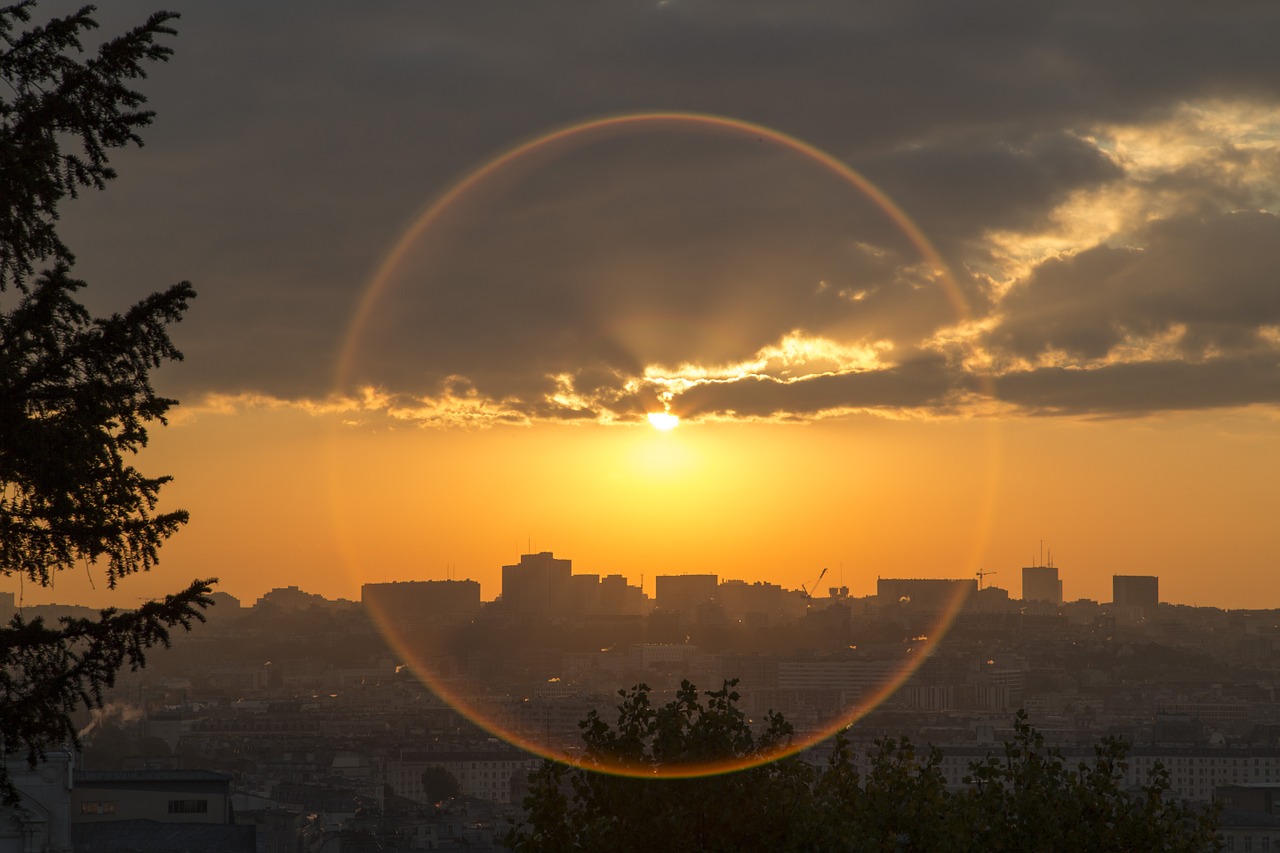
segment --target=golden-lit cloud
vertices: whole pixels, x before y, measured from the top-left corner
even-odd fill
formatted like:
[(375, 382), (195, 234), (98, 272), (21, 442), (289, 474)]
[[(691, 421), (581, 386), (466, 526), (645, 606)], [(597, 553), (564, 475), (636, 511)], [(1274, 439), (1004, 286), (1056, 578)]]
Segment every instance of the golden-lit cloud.
[[(1013, 566), (1031, 539), (1068, 529), (1071, 567), (1095, 566), (1094, 597), (1107, 591), (1106, 567), (1185, 564), (1184, 589), (1214, 561), (1247, 567), (1276, 547), (1265, 512), (1274, 489), (1280, 365), (1280, 164), (1279, 5), (1167, 0), (1158, 11), (1098, 0), (1058, 4), (785, 2), (609, 3), (425, 3), (328, 5), (302, 17), (291, 4), (169, 2), (182, 14), (173, 60), (140, 84), (157, 116), (143, 148), (111, 152), (120, 179), (65, 206), (59, 223), (95, 314), (116, 311), (173, 282), (189, 278), (200, 295), (172, 336), (187, 359), (157, 371), (156, 391), (182, 401), (146, 452), (176, 478), (166, 499), (192, 511), (192, 525), (167, 548), (165, 560), (259, 593), (283, 579), (274, 568), (305, 565), (317, 591), (354, 595), (335, 578), (332, 516), (319, 504), (330, 454), (350, 489), (339, 490), (370, 578), (396, 566), (416, 577), (447, 560), (473, 570), (496, 595), (498, 569), (531, 534), (592, 570), (616, 561), (635, 578), (679, 552), (694, 566), (750, 565), (762, 580), (845, 556), (852, 576), (947, 565), (995, 519), (1010, 543), (1000, 559)], [(377, 273), (424, 212), (496, 158), (566, 127), (654, 110), (737, 118), (801, 141), (864, 176), (915, 223), (955, 281), (951, 290), (897, 221), (831, 169), (770, 136), (666, 126), (573, 137), (507, 163), (448, 203), (376, 300), (344, 382), (335, 381), (348, 331)], [(124, 0), (99, 9), (104, 35), (134, 25), (152, 10)], [(670, 434), (649, 427), (647, 414), (668, 411), (682, 420)], [(1215, 534), (1164, 545), (1170, 527)]]
[(994, 308), (965, 365), (992, 373), (1002, 398), (1040, 413), (1107, 412), (1132, 415), (1154, 410), (1280, 402), (1274, 386), (1275, 340), (1268, 332), (1280, 319), (1280, 301), (1271, 280), (1279, 261), (1280, 220), (1275, 214), (1280, 191), (1280, 107), (1265, 101), (1212, 99), (1186, 102), (1140, 122), (1100, 124), (1081, 135), (1118, 166), (1118, 178), (1070, 193), (1033, 228), (988, 231), (987, 267)]
[(991, 247), (997, 296), (1028, 274), (1040, 263), (1104, 244), (1132, 244), (1152, 221), (1202, 213), (1206, 210), (1273, 209), (1280, 200), (1280, 106), (1269, 102), (1208, 100), (1180, 104), (1171, 114), (1138, 124), (1112, 124), (1095, 126), (1079, 136), (1120, 168), (1122, 178), (1073, 191), (1047, 215), (1047, 221), (1035, 229), (995, 229), (985, 235)]
[[(1277, 321), (1268, 298), (1268, 220), (1280, 196), (1280, 95), (1274, 88), (1275, 50), (1243, 34), (1273, 32), (1280, 15), (1262, 3), (1221, 12), (1182, 0), (1166, 4), (1158, 21), (1099, 2), (1029, 8), (1014, 16), (984, 5), (958, 16), (947, 3), (872, 9), (806, 1), (740, 16), (729, 2), (621, 5), (578, 10), (571, 29), (556, 14), (515, 7), (498, 16), (430, 4), (309, 16), (301, 37), (281, 46), (275, 28), (299, 25), (286, 10), (267, 11), (253, 34), (243, 34), (239, 5), (197, 10), (184, 21), (176, 61), (146, 84), (158, 121), (145, 152), (121, 151), (119, 185), (67, 208), (62, 224), (93, 287), (123, 294), (191, 277), (201, 295), (176, 336), (188, 362), (162, 372), (162, 388), (185, 402), (177, 418), (242, 406), (286, 405), (369, 423), (468, 425), (554, 421), (636, 423), (665, 400), (717, 417), (808, 419), (849, 411), (953, 413), (1009, 409), (980, 389), (985, 376), (1085, 369), (1075, 401), (1110, 368), (1131, 364), (1196, 365), (1266, 353)], [(332, 392), (333, 362), (365, 284), (419, 210), (494, 157), (555, 128), (653, 108), (742, 117), (803, 141), (864, 175), (911, 217), (949, 265), (968, 316), (961, 317), (893, 219), (809, 160), (757, 141), (681, 133), (620, 134), (528, 158), (449, 210), (390, 289), (349, 384)], [(1218, 405), (1189, 382), (1174, 407)], [(332, 103), (355, 105), (346, 120), (334, 121)], [(1122, 392), (1117, 384), (1099, 397), (1105, 407)], [(945, 21), (945, 40), (921, 22)]]

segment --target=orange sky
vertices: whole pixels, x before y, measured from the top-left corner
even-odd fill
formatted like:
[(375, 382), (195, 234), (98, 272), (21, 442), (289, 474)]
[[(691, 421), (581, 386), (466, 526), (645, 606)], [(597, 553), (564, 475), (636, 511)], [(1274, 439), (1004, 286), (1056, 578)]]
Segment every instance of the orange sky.
[[(187, 360), (159, 371), (157, 389), (182, 401), (139, 461), (143, 473), (175, 475), (162, 500), (193, 518), (162, 551), (160, 569), (109, 594), (92, 570), (65, 573), (50, 590), (0, 579), (24, 601), (128, 605), (207, 575), (248, 604), (276, 585), (355, 599), (362, 581), (471, 576), (495, 597), (501, 568), (531, 547), (573, 560), (576, 571), (643, 576), (694, 571), (800, 587), (821, 572), (866, 596), (879, 576), (971, 577), (981, 567), (1017, 598), (1021, 568), (1051, 549), (1068, 597), (1109, 600), (1112, 574), (1158, 574), (1163, 600), (1231, 607), (1280, 607), (1280, 527), (1274, 520), (1280, 466), (1280, 103), (1273, 46), (1237, 38), (1278, 26), (1267, 4), (1233, 10), (1229, 29), (1207, 5), (1171, 0), (1160, 17), (1115, 15), (1111, 4), (940, 7), (795, 4), (667, 3), (509, 4), (496, 16), (479, 4), (340, 5), (299, 16), (291, 5), (245, 8), (181, 0), (174, 58), (142, 83), (157, 116), (144, 149), (117, 152), (118, 180), (65, 206), (59, 224), (94, 312), (114, 312), (176, 281), (190, 278), (200, 295), (172, 336)], [(106, 34), (143, 20), (151, 5), (124, 0), (101, 12)], [(644, 415), (668, 408), (684, 420), (671, 434), (651, 429)]]
[(259, 411), (186, 418), (155, 436), (147, 464), (176, 474), (167, 496), (192, 512), (192, 522), (164, 548), (159, 571), (125, 581), (116, 595), (88, 591), (82, 577), (62, 576), (53, 590), (21, 589), (25, 602), (73, 601), (126, 607), (137, 596), (164, 594), (194, 577), (220, 576), (220, 588), (250, 603), (273, 586), (294, 584), (329, 597), (358, 598), (361, 581), (464, 578), (479, 579), (485, 599), (498, 594), (500, 567), (531, 547), (573, 559), (575, 572), (626, 573), (635, 583), (661, 573), (714, 572), (725, 578), (772, 581), (796, 589), (830, 566), (825, 586), (841, 577), (855, 595), (873, 594), (876, 576), (971, 576), (978, 566), (997, 573), (986, 581), (1020, 595), (1020, 568), (1037, 558), (1042, 536), (1063, 576), (1066, 597), (1109, 600), (1111, 574), (1157, 574), (1164, 600), (1239, 608), (1280, 606), (1280, 591), (1267, 568), (1274, 539), (1272, 491), (1280, 475), (1280, 440), (1270, 413), (1169, 416), (1153, 422), (974, 421), (893, 422), (863, 417), (808, 425), (686, 424), (667, 434), (645, 426), (542, 426), (447, 432), (404, 427), (394, 432), (360, 432), (296, 411)]

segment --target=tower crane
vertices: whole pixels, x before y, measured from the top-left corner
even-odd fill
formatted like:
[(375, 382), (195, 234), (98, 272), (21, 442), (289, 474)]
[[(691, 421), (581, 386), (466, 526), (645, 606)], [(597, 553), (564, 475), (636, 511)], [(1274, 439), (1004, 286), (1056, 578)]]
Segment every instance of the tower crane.
[(811, 599), (816, 591), (818, 584), (828, 571), (828, 567), (824, 567), (817, 578), (812, 583), (808, 588), (802, 583), (802, 592), (803, 598), (807, 600)]
[(982, 588), (983, 579), (987, 576), (997, 574), (999, 571), (987, 571), (981, 568), (975, 573), (975, 574), (978, 579), (978, 589)]

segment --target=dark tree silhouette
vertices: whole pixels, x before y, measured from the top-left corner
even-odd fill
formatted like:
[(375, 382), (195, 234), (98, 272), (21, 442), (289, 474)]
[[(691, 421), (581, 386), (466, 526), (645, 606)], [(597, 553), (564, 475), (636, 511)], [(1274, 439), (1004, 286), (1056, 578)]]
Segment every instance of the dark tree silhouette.
[(546, 761), (532, 775), (523, 818), (505, 837), (510, 848), (531, 853), (574, 851), (797, 851), (984, 853), (988, 851), (1078, 851), (1092, 853), (1128, 853), (1135, 850), (1198, 853), (1217, 849), (1214, 813), (1169, 799), (1167, 775), (1157, 768), (1140, 792), (1125, 791), (1123, 769), (1126, 746), (1110, 738), (1097, 747), (1094, 760), (1071, 767), (1020, 714), (1014, 720), (1015, 736), (1002, 753), (971, 767), (968, 788), (949, 791), (941, 771), (941, 755), (935, 748), (919, 753), (908, 739), (881, 739), (869, 750), (866, 775), (860, 776), (851, 746), (843, 735), (837, 736), (825, 766), (815, 767), (793, 756), (737, 772), (690, 779), (621, 777), (586, 768), (626, 762), (632, 767), (753, 757), (784, 743), (791, 729), (780, 716), (771, 716), (765, 734), (756, 736), (737, 707), (731, 682), (702, 701), (687, 682), (675, 700), (662, 708), (651, 708), (644, 684), (624, 694), (615, 729), (593, 714), (582, 723), (588, 760), (578, 767)]
[[(56, 232), (60, 204), (85, 188), (102, 189), (115, 175), (107, 160), (110, 150), (142, 142), (137, 132), (153, 119), (131, 83), (172, 52), (157, 39), (174, 34), (169, 13), (156, 13), (140, 26), (86, 52), (82, 39), (96, 27), (91, 7), (32, 26), (33, 0), (0, 8), (0, 573), (48, 587), (60, 570), (100, 565), (108, 587), (157, 563), (159, 546), (188, 519), (184, 511), (156, 512), (160, 489), (170, 478), (144, 476), (130, 462), (146, 442), (148, 424), (163, 423), (172, 401), (154, 393), (149, 373), (164, 362), (182, 358), (169, 339), (167, 327), (180, 319), (195, 291), (185, 281), (146, 298), (123, 313), (95, 319), (76, 298), (85, 283), (70, 276), (75, 257)], [(170, 643), (170, 629), (202, 620), (212, 580), (196, 580), (181, 592), (131, 611), (103, 610), (98, 619), (64, 619), (55, 627), (16, 616), (0, 633), (0, 734), (5, 755), (23, 750), (32, 762), (48, 744), (77, 741), (70, 715), (78, 706), (97, 707), (122, 666), (141, 667), (149, 648)], [(0, 764), (0, 783), (9, 799), (14, 795)]]
[(633, 771), (712, 766), (724, 761), (756, 762), (788, 744), (793, 730), (780, 715), (772, 715), (758, 736), (738, 707), (734, 681), (701, 695), (687, 680), (670, 703), (657, 709), (650, 704), (647, 684), (622, 692), (616, 726), (610, 726), (594, 711), (581, 724), (585, 748), (584, 767), (574, 768), (547, 761), (530, 777), (530, 796), (525, 800), (526, 820), (508, 835), (507, 846), (526, 851), (702, 851), (783, 850), (800, 825), (793, 826), (812, 783), (812, 770), (794, 757), (771, 761), (741, 771), (688, 778), (655, 779), (584, 769), (625, 765)]
[(432, 766), (423, 771), (421, 780), (426, 801), (432, 803), (437, 803), (447, 799), (459, 796), (461, 789), (457, 778), (445, 768), (440, 766)]

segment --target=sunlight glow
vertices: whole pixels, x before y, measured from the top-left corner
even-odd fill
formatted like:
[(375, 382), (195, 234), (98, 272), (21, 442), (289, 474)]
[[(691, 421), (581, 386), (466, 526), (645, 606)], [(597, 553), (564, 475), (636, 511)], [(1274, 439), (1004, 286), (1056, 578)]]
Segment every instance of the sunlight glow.
[(647, 415), (649, 421), (652, 426), (661, 431), (669, 431), (675, 428), (679, 423), (679, 417), (669, 412), (652, 412)]

